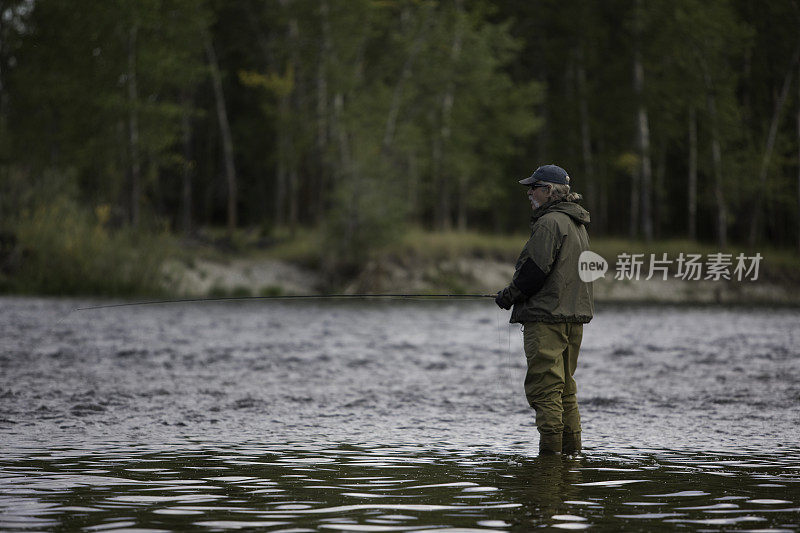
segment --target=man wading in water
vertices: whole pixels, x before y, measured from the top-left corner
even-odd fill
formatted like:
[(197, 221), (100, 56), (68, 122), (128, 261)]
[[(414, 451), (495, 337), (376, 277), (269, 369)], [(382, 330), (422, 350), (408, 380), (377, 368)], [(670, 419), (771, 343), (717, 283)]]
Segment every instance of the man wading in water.
[(581, 427), (574, 378), (584, 323), (588, 323), (593, 315), (592, 285), (579, 279), (579, 255), (590, 247), (585, 225), (590, 221), (589, 213), (577, 203), (582, 197), (570, 192), (569, 177), (564, 169), (555, 165), (540, 166), (530, 177), (519, 181), (529, 187), (527, 193), (533, 209), (531, 220), (532, 232), (516, 263), (516, 270), (510, 285), (497, 293), (496, 304), (505, 310), (514, 307), (510, 322), (523, 324), (524, 349), (527, 361), (527, 371), (524, 384), (527, 400), (536, 413), (536, 422), (540, 437), (539, 454), (574, 454), (581, 450)]

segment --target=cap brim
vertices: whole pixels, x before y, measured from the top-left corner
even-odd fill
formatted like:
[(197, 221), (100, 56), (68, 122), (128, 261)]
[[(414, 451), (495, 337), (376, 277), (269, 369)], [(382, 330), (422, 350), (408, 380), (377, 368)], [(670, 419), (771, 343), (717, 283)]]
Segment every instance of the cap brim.
[(539, 178), (535, 178), (532, 176), (529, 177), (518, 181), (520, 184), (525, 185), (531, 185), (541, 180), (537, 179)]

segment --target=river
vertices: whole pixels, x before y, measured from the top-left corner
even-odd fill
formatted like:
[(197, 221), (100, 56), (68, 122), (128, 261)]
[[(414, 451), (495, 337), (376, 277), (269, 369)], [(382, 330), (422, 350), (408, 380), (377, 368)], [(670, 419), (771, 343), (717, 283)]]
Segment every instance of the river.
[(800, 309), (651, 306), (601, 306), (586, 329), (576, 377), (583, 421), (584, 453), (576, 457), (537, 458), (537, 433), (522, 391), (524, 367), (520, 330), (490, 301), (261, 301), (168, 304), (74, 311), (101, 301), (4, 297), (0, 303), (0, 530), (203, 530), (254, 529), (274, 531), (523, 531), (542, 526), (603, 531), (671, 529), (797, 531), (800, 519)]

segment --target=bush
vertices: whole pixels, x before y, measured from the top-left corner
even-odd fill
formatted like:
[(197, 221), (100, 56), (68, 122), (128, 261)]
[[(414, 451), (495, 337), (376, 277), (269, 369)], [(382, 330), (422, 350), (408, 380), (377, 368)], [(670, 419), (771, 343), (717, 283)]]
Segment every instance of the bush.
[(377, 250), (396, 241), (402, 236), (404, 229), (404, 212), (402, 204), (396, 199), (400, 196), (390, 181), (379, 179), (373, 176), (346, 180), (337, 187), (334, 208), (323, 229), (320, 249), (325, 273), (334, 284), (355, 276)]
[(106, 227), (108, 220), (108, 209), (101, 207), (93, 212), (66, 198), (57, 198), (32, 210), (22, 213), (15, 231), (18, 241), (17, 245), (21, 258), (17, 271), (12, 274), (7, 288), (16, 292), (62, 295), (87, 294), (109, 296), (152, 295), (161, 293), (161, 268), (167, 252), (167, 238), (163, 235), (123, 228), (112, 231)]

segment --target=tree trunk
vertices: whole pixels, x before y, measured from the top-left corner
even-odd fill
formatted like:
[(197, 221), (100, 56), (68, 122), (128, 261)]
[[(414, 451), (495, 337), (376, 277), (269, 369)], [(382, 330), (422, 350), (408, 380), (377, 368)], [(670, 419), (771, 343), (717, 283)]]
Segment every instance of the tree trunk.
[(331, 50), (329, 11), (328, 0), (321, 0), (319, 10), (321, 25), (321, 47), (317, 65), (315, 84), (316, 92), (316, 134), (315, 139), (316, 159), (318, 174), (315, 190), (317, 207), (314, 214), (314, 220), (317, 224), (322, 218), (326, 202), (326, 192), (330, 187), (327, 160), (327, 155), (329, 136), (328, 98), (328, 82), (327, 71)]
[(299, 221), (299, 174), (296, 162), (293, 162), (290, 168), (288, 186), (289, 184), (289, 223), (290, 235), (294, 237)]
[[(286, 222), (285, 209), (287, 193), (288, 173), (286, 157), (285, 137), (286, 129), (283, 125), (286, 121), (285, 117), (289, 114), (288, 98), (282, 94), (278, 99), (278, 118), (276, 132), (276, 163), (274, 185), (272, 192), (272, 222), (275, 227), (283, 227)], [(275, 72), (280, 68), (270, 46), (270, 39), (266, 34), (257, 16), (249, 4), (244, 3), (244, 7), (258, 45), (261, 50), (267, 72)], [(281, 2), (281, 6), (285, 8), (285, 2)], [(268, 17), (272, 13), (267, 13)]]
[(777, 131), (782, 113), (788, 94), (794, 70), (800, 56), (800, 43), (798, 43), (793, 56), (792, 61), (784, 79), (781, 91), (775, 104), (771, 121), (759, 170), (758, 181), (759, 186), (756, 192), (751, 221), (748, 245), (753, 249), (760, 234), (761, 214), (764, 190), (766, 186), (766, 179), (777, 135)]
[(464, 232), (467, 230), (468, 219), (467, 210), (468, 185), (466, 177), (467, 176), (461, 175), (458, 181), (458, 194), (457, 217), (457, 227), (459, 231)]
[[(276, 131), (277, 143), (275, 186), (273, 198), (274, 203), (273, 223), (277, 228), (288, 224), (291, 236), (295, 233), (299, 219), (299, 200), (298, 155), (295, 151), (295, 126), (292, 121), (293, 111), (297, 106), (296, 88), (289, 94), (281, 94), (278, 99), (278, 126)], [(286, 76), (292, 76), (292, 82), (296, 80), (295, 75), (299, 70), (299, 61), (297, 57), (297, 43), (299, 39), (299, 26), (296, 17), (289, 16), (286, 31), (286, 46), (289, 56)], [(256, 36), (268, 69), (281, 68), (271, 52), (267, 38), (260, 27), (254, 23)], [(278, 0), (283, 11), (288, 11), (290, 0)]]
[[(283, 133), (286, 137), (287, 141), (285, 145), (288, 171), (288, 197), (289, 201), (288, 212), (288, 220), (291, 236), (295, 234), (299, 219), (299, 196), (298, 161), (299, 157), (296, 151), (295, 133), (296, 129), (292, 120), (293, 112), (297, 107), (297, 86), (295, 85), (291, 93), (287, 95), (289, 112), (282, 122)], [(299, 27), (296, 17), (290, 16), (287, 29), (289, 57), (289, 69), (293, 74), (300, 71), (298, 55)], [(289, 0), (279, 0), (284, 9), (288, 8)]]
[(444, 229), (447, 225), (449, 218), (449, 198), (446, 192), (445, 185), (445, 181), (442, 176), (442, 139), (441, 135), (434, 133), (432, 140), (431, 155), (431, 169), (433, 182), (435, 185), (435, 193), (438, 199), (434, 215), (435, 225), (437, 229)]
[(145, 166), (145, 183), (151, 184), (149, 188), (152, 192), (152, 200), (148, 203), (155, 207), (156, 213), (165, 213), (165, 209), (164, 200), (161, 188), (161, 176), (159, 167), (155, 160), (156, 159), (151, 149), (145, 149), (145, 155), (143, 159)]
[[(599, 231), (604, 234), (608, 234), (608, 222), (609, 202), (608, 187), (604, 180), (600, 183), (599, 192), (599, 204), (600, 208), (599, 219), (600, 222), (599, 227)], [(591, 220), (597, 220), (594, 216)]]
[(277, 162), (274, 204), (274, 222), (276, 227), (280, 227), (284, 226), (286, 221), (285, 212), (286, 199), (287, 195), (288, 171), (286, 157), (287, 150), (286, 145), (287, 141), (283, 126), (286, 120), (288, 113), (288, 99), (284, 96), (280, 96), (278, 106), (279, 127), (276, 133), (277, 139)]
[(712, 152), (715, 180), (715, 184), (714, 193), (717, 206), (717, 243), (720, 248), (724, 249), (727, 245), (727, 210), (724, 199), (722, 179), (722, 170), (721, 149), (717, 131), (713, 132), (712, 147)]
[[(608, 213), (608, 184), (605, 178), (608, 174), (607, 165), (603, 162), (604, 158), (600, 158), (601, 162), (597, 169), (599, 174), (603, 179), (598, 180), (598, 191), (599, 197), (597, 203), (599, 213), (592, 217), (592, 224), (598, 233), (605, 234), (609, 232)], [(597, 154), (605, 154), (605, 142), (602, 132), (596, 137), (597, 147)]]
[(629, 238), (633, 239), (638, 236), (639, 220), (640, 185), (640, 169), (638, 168), (633, 170), (631, 177), (630, 203), (629, 230)]
[[(419, 28), (412, 43), (411, 49), (403, 65), (400, 76), (394, 88), (391, 102), (386, 122), (382, 145), (382, 151), (385, 155), (390, 153), (396, 129), (397, 121), (402, 103), (404, 90), (412, 75), (414, 65), (423, 44), (430, 17), (430, 11), (428, 6), (434, 5), (430, 4), (423, 7), (425, 11), (422, 17)], [(409, 8), (403, 8), (405, 12)]]
[(664, 201), (665, 183), (667, 159), (667, 144), (666, 140), (662, 140), (657, 151), (658, 155), (653, 187), (653, 226), (654, 238), (659, 239), (662, 235), (662, 222), (668, 215), (667, 203)]
[(457, 17), (456, 15), (454, 32), (450, 55), (451, 71), (441, 102), (441, 127), (438, 137), (438, 143), (435, 139), (433, 152), (434, 160), (434, 179), (438, 182), (437, 190), (439, 198), (439, 205), (437, 216), (439, 229), (446, 230), (451, 230), (451, 192), (446, 175), (443, 169), (444, 154), (451, 137), (452, 110), (454, 102), (455, 82), (455, 68), (460, 55), (462, 46), (463, 32), (461, 16), (463, 12), (463, 0), (455, 0)]
[(133, 227), (138, 227), (140, 220), (141, 174), (141, 168), (139, 148), (138, 104), (138, 94), (136, 68), (136, 52), (138, 25), (135, 24), (129, 31), (127, 51), (128, 61), (127, 83), (129, 111), (129, 133), (128, 137), (130, 164), (130, 222)]
[(185, 92), (182, 96), (183, 103), (182, 124), (182, 136), (183, 154), (182, 177), (181, 228), (186, 236), (190, 235), (192, 231), (192, 177), (195, 163), (192, 157), (191, 142), (191, 122), (190, 118), (191, 106), (191, 99)]
[(587, 199), (587, 203), (590, 213), (595, 211), (597, 204), (597, 189), (595, 181), (595, 177), (593, 157), (591, 145), (591, 134), (590, 119), (588, 107), (588, 91), (586, 79), (584, 52), (582, 47), (578, 47), (577, 75), (579, 102), (579, 106), (581, 121), (581, 139), (582, 155), (584, 166), (584, 172), (583, 181), (586, 185)]
[[(6, 89), (5, 78), (6, 73), (4, 69), (7, 60), (5, 46), (7, 31), (1, 15), (0, 18), (0, 142), (0, 150), (7, 137), (7, 131), (8, 123), (7, 119), (8, 113), (8, 97)], [(2, 209), (4, 203), (0, 200), (0, 224), (4, 219)], [(7, 183), (7, 177), (3, 175), (3, 183)], [(4, 164), (3, 172), (7, 172), (7, 168)], [(4, 191), (0, 190), (0, 193), (5, 197)]]
[(353, 244), (358, 231), (359, 219), (358, 220), (359, 186), (357, 182), (357, 174), (352, 164), (348, 135), (343, 123), (344, 105), (344, 95), (338, 91), (334, 97), (333, 127), (335, 128), (339, 153), (338, 175), (339, 193), (347, 197), (340, 200), (345, 211), (345, 219), (344, 231), (341, 237), (342, 249), (350, 251), (354, 249)]
[(691, 106), (689, 113), (689, 145), (688, 178), (688, 228), (689, 238), (695, 242), (697, 239), (697, 162), (698, 158), (697, 137), (697, 120), (695, 107)]
[[(531, 173), (540, 165), (549, 163), (550, 155), (549, 145), (550, 139), (550, 109), (551, 105), (549, 88), (551, 85), (549, 81), (549, 74), (547, 61), (540, 60), (536, 63), (540, 71), (533, 73), (537, 79), (542, 81), (543, 94), (540, 102), (535, 103), (537, 115), (542, 117), (542, 127), (540, 127), (536, 136), (536, 153), (538, 160), (537, 164), (532, 165)], [(534, 24), (534, 27), (542, 25), (542, 31), (535, 31), (533, 37), (536, 41), (537, 47), (540, 51), (546, 49), (547, 43), (547, 37), (542, 24), (544, 20)]]
[(408, 160), (407, 163), (408, 183), (407, 196), (408, 214), (410, 219), (418, 223), (419, 211), (419, 192), (420, 174), (417, 153), (414, 151), (410, 151), (407, 156)]
[[(754, 125), (755, 124), (752, 101), (752, 83), (741, 83), (741, 109), (746, 136), (749, 140), (753, 140), (753, 133), (756, 129)], [(742, 77), (743, 81), (752, 79), (752, 65), (753, 47), (745, 47), (743, 60)]]
[(634, 56), (634, 87), (638, 100), (637, 123), (637, 136), (640, 161), (641, 191), (641, 227), (646, 242), (651, 242), (653, 238), (652, 207), (652, 170), (650, 150), (650, 136), (648, 114), (644, 101), (644, 74), (641, 56), (640, 45), (637, 40)]
[(714, 195), (717, 208), (717, 244), (723, 250), (727, 244), (727, 209), (724, 198), (721, 144), (719, 136), (716, 102), (710, 76), (706, 70), (705, 75), (707, 94), (707, 104), (709, 112), (711, 125), (712, 147), (712, 158), (714, 177)]
[(358, 230), (358, 211), (359, 189), (355, 182), (357, 177), (353, 167), (350, 155), (350, 145), (342, 118), (344, 114), (344, 95), (337, 92), (333, 99), (333, 122), (339, 147), (339, 162), (337, 166), (339, 175), (338, 180), (340, 193), (347, 196), (346, 200), (342, 199), (342, 204), (345, 208), (345, 214), (346, 220), (342, 237), (342, 245), (345, 250), (351, 250)]
[(212, 78), (218, 121), (223, 144), (223, 150), (226, 180), (228, 196), (227, 201), (227, 228), (228, 238), (232, 237), (237, 224), (237, 181), (234, 160), (234, 155), (232, 136), (227, 114), (220, 70), (217, 58), (210, 35), (203, 33), (204, 45), (209, 63)]

